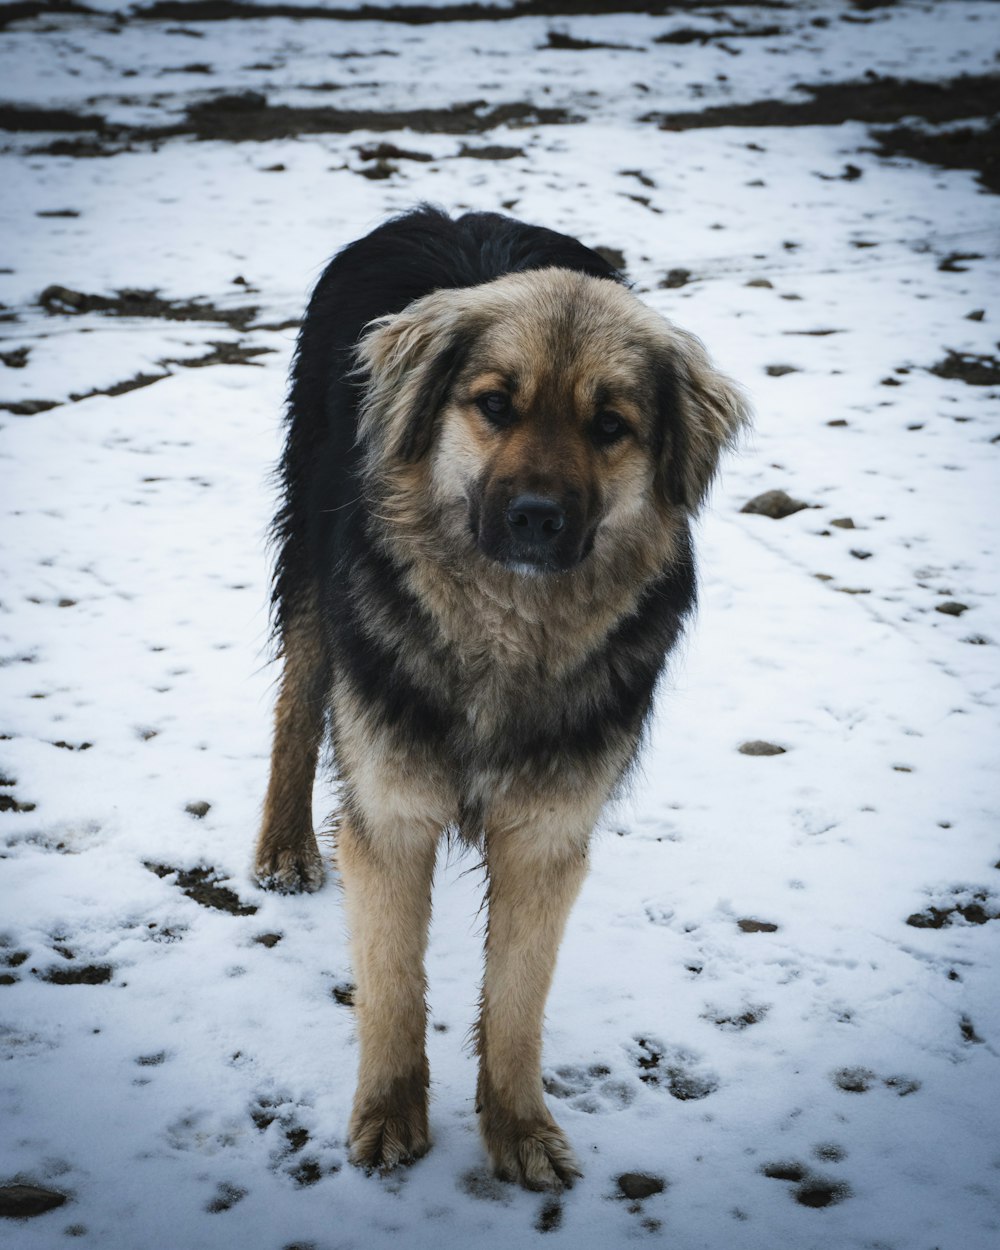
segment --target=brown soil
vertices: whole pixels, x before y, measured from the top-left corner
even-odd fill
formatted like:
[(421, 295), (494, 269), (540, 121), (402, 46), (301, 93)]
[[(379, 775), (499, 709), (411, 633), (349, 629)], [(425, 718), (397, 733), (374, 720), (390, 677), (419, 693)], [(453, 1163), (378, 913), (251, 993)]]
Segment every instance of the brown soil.
[(80, 967), (58, 967), (52, 968), (41, 974), (41, 979), (51, 984), (62, 985), (94, 985), (105, 984), (111, 980), (113, 969), (108, 965), (89, 965)]
[(484, 101), (473, 101), (444, 108), (395, 111), (367, 110), (345, 110), (329, 107), (297, 107), (269, 104), (265, 96), (254, 91), (221, 96), (190, 107), (183, 121), (162, 129), (134, 133), (135, 138), (165, 138), (177, 135), (191, 135), (197, 139), (236, 142), (289, 138), (304, 134), (349, 133), (359, 130), (381, 132), (407, 129), (421, 133), (473, 134), (487, 131), (501, 125), (516, 126), (563, 124), (581, 120), (562, 108), (539, 107), (527, 102), (511, 102), (488, 107)]
[(92, 9), (73, 0), (47, 0), (43, 3), (36, 0), (25, 0), (25, 2), (17, 2), (0, 7), (0, 31), (15, 22), (40, 16), (49, 17), (58, 14), (96, 15)]
[(238, 330), (245, 330), (258, 312), (257, 305), (223, 309), (202, 300), (173, 301), (162, 298), (156, 290), (122, 289), (115, 292), (113, 296), (81, 292), (56, 284), (45, 287), (39, 298), (39, 303), (49, 315), (67, 315), (100, 312), (115, 316), (155, 318), (173, 321), (221, 322)]
[(189, 898), (204, 907), (223, 911), (236, 916), (254, 915), (257, 910), (256, 906), (243, 904), (232, 890), (220, 884), (215, 868), (178, 869), (165, 865), (148, 862), (144, 865), (162, 879), (176, 873), (176, 883)]
[(929, 368), (929, 372), (945, 379), (957, 379), (974, 386), (991, 386), (1000, 385), (1000, 359), (992, 356), (958, 352), (949, 350), (944, 360)]
[[(106, 120), (102, 115), (77, 113), (66, 109), (50, 109), (3, 103), (0, 107), (0, 129), (14, 132), (53, 131), (88, 131), (105, 132), (107, 125)], [(0, 10), (1, 14), (10, 10)]]
[(873, 75), (860, 81), (823, 84), (800, 84), (798, 88), (812, 98), (797, 102), (770, 100), (713, 107), (696, 112), (650, 113), (640, 120), (655, 122), (664, 130), (681, 130), (727, 126), (745, 127), (774, 126), (838, 125), (849, 120), (876, 124), (894, 123), (915, 116), (937, 123), (972, 118), (991, 117), (1000, 110), (1000, 74), (964, 75), (942, 82), (900, 79)]
[(906, 127), (874, 133), (879, 145), (877, 152), (883, 156), (900, 156), (951, 169), (971, 169), (977, 171), (980, 183), (990, 191), (1000, 192), (1000, 122), (994, 121), (991, 126), (981, 129), (965, 128), (934, 133), (929, 133)]
[[(348, 21), (383, 21), (414, 25), (454, 22), (511, 20), (527, 16), (556, 17), (634, 13), (665, 15), (678, 11), (704, 8), (703, 0), (675, 0), (657, 3), (639, 0), (519, 0), (510, 7), (476, 2), (441, 5), (388, 6), (362, 5), (355, 9), (281, 4), (249, 4), (234, 0), (159, 0), (133, 13), (133, 19), (200, 21), (214, 21), (268, 17), (303, 18)], [(728, 7), (786, 7), (782, 0), (730, 0)]]

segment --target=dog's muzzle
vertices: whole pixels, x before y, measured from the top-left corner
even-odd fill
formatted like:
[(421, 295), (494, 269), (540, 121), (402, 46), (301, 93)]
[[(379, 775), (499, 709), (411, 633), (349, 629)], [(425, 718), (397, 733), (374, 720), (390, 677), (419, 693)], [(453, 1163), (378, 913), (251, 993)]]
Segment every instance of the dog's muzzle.
[(537, 495), (523, 494), (511, 501), (506, 513), (506, 521), (516, 544), (528, 547), (544, 547), (554, 542), (565, 528), (566, 514), (563, 508), (554, 500)]

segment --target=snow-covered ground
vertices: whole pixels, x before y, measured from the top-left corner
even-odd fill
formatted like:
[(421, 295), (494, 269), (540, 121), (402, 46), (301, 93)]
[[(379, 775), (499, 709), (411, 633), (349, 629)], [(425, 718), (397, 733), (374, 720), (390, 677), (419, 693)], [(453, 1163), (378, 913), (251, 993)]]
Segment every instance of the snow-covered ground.
[[(643, 1240), (681, 1250), (986, 1250), (1000, 1243), (1000, 1072), (998, 762), (998, 202), (969, 171), (881, 158), (868, 124), (662, 129), (644, 117), (767, 100), (807, 101), (801, 83), (864, 82), (866, 71), (929, 80), (996, 73), (1000, 7), (983, 2), (852, 4), (826, 0), (785, 9), (734, 4), (651, 13), (432, 23), (257, 17), (211, 22), (173, 8), (157, 21), (102, 2), (96, 14), (30, 15), (0, 31), (0, 296), (0, 489), (3, 530), (0, 636), (0, 1188), (31, 1184), (67, 1196), (57, 1210), (0, 1224), (3, 1246), (159, 1250), (569, 1245), (598, 1250)], [(703, 605), (662, 696), (634, 793), (608, 816), (560, 957), (546, 1028), (545, 1071), (552, 1109), (576, 1145), (587, 1175), (562, 1198), (524, 1193), (490, 1179), (476, 1134), (469, 1046), (481, 956), (480, 878), (467, 859), (440, 863), (429, 959), (434, 1150), (414, 1167), (382, 1180), (348, 1166), (344, 1138), (356, 1062), (343, 908), (335, 879), (315, 897), (273, 897), (250, 882), (249, 859), (266, 777), (274, 670), (267, 662), (265, 534), (293, 325), (327, 256), (390, 213), (423, 198), (450, 208), (500, 208), (620, 251), (643, 298), (698, 335), (752, 394), (759, 416), (753, 444), (729, 463), (700, 529)], [(192, 106), (251, 90), (243, 105), (370, 113), (372, 127), (242, 142), (150, 133), (189, 121)], [(489, 110), (513, 103), (563, 111), (543, 124), (479, 124)], [(770, 488), (810, 505), (780, 520), (739, 510)], [(102, 116), (104, 129), (26, 120), (3, 105)], [(121, 289), (158, 290), (161, 300), (82, 312), (78, 292), (114, 298)], [(663, 1185), (647, 1198), (627, 1198), (618, 1177), (639, 1171)], [(52, 155), (51, 144), (95, 139), (105, 155)], [(400, 131), (381, 113), (439, 109)], [(784, 748), (782, 755), (739, 752), (756, 739)], [(318, 825), (335, 799), (317, 786)]]

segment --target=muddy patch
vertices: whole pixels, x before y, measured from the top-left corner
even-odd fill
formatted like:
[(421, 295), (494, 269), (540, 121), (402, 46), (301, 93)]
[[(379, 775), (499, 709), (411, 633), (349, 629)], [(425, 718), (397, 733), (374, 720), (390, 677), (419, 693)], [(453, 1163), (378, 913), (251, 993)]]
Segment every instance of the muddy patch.
[[(50, 109), (3, 103), (0, 107), (0, 129), (13, 132), (55, 132), (92, 131), (100, 133), (107, 131), (107, 121), (102, 115), (77, 113), (66, 109)], [(10, 9), (0, 11), (10, 13)]]
[(939, 377), (950, 380), (959, 380), (969, 385), (980, 386), (991, 386), (1000, 385), (1000, 359), (994, 356), (960, 352), (949, 349), (945, 359), (930, 367), (929, 372)]
[(962, 921), (972, 925), (982, 925), (991, 920), (1000, 919), (1000, 902), (987, 888), (973, 890), (961, 889), (953, 890), (953, 898), (939, 905), (931, 905), (923, 911), (911, 914), (906, 921), (908, 926), (925, 929), (938, 929), (949, 927)]
[(760, 1170), (765, 1177), (793, 1184), (792, 1196), (799, 1204), (813, 1208), (823, 1208), (843, 1201), (851, 1196), (850, 1188), (846, 1183), (821, 1176), (811, 1171), (800, 1163), (789, 1161), (764, 1165)]
[(903, 157), (950, 169), (965, 169), (975, 171), (981, 184), (990, 191), (1000, 194), (1000, 122), (995, 121), (985, 128), (965, 128), (931, 131), (902, 127), (873, 133), (878, 145), (875, 151), (882, 157)]
[(114, 971), (110, 965), (98, 964), (78, 966), (55, 966), (37, 974), (46, 983), (56, 985), (99, 985), (109, 983)]
[(944, 82), (929, 82), (874, 75), (861, 81), (823, 84), (800, 84), (798, 89), (812, 98), (798, 102), (774, 100), (711, 107), (697, 112), (649, 113), (639, 120), (654, 122), (663, 130), (681, 130), (725, 126), (748, 127), (766, 126), (783, 127), (818, 125), (838, 125), (848, 121), (878, 124), (894, 123), (915, 116), (937, 123), (974, 118), (992, 118), (1000, 109), (1000, 74), (962, 75)]
[[(701, 9), (701, 0), (675, 0), (671, 3), (622, 0), (516, 0), (508, 5), (475, 2), (444, 4), (384, 5), (362, 4), (355, 8), (285, 3), (247, 3), (243, 0), (156, 0), (129, 15), (134, 20), (181, 20), (186, 21), (256, 20), (272, 17), (345, 21), (382, 21), (415, 26), (450, 22), (499, 21), (528, 17), (557, 17), (638, 13), (656, 16), (667, 15), (680, 9)], [(767, 7), (773, 0), (729, 0), (727, 7)], [(27, 6), (41, 10), (43, 5)]]
[(223, 911), (236, 916), (246, 916), (255, 914), (258, 908), (253, 905), (244, 905), (234, 891), (220, 883), (225, 879), (212, 867), (201, 867), (185, 870), (147, 861), (144, 866), (163, 879), (174, 874), (175, 882), (185, 895), (203, 907)]
[(247, 305), (231, 308), (222, 308), (201, 299), (173, 300), (162, 298), (157, 290), (123, 288), (109, 295), (82, 292), (57, 284), (51, 284), (42, 291), (38, 302), (49, 315), (76, 315), (97, 312), (112, 316), (150, 318), (172, 321), (220, 322), (238, 330), (246, 329), (258, 312), (258, 305)]
[(639, 1072), (639, 1079), (649, 1086), (665, 1088), (671, 1096), (681, 1101), (692, 1101), (704, 1099), (717, 1090), (719, 1082), (713, 1074), (699, 1069), (695, 1055), (680, 1048), (667, 1048), (654, 1039), (637, 1038), (634, 1056)]
[(169, 127), (132, 132), (133, 139), (157, 139), (189, 134), (199, 140), (220, 140), (230, 142), (259, 141), (289, 138), (307, 134), (398, 131), (405, 129), (420, 133), (469, 134), (482, 133), (503, 125), (511, 127), (564, 124), (584, 120), (562, 108), (537, 106), (528, 102), (512, 102), (489, 106), (482, 100), (456, 104), (449, 107), (393, 111), (373, 110), (346, 110), (329, 107), (299, 107), (270, 104), (264, 95), (253, 91), (238, 94), (224, 95), (190, 106), (183, 120)]

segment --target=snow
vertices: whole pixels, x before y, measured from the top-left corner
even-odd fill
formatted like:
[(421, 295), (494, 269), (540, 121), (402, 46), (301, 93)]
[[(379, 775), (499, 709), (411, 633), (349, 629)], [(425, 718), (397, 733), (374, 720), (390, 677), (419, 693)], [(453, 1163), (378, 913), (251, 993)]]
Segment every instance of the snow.
[[(116, 36), (106, 18), (46, 17), (0, 31), (0, 75), (8, 101), (99, 112), (123, 124), (159, 124), (218, 91), (263, 90), (271, 102), (386, 110), (522, 100), (568, 108), (582, 122), (465, 134), (354, 132), (238, 145), (178, 138), (91, 160), (29, 154), (55, 136), (12, 131), (0, 152), (2, 350), (31, 349), (24, 367), (0, 365), (0, 401), (57, 403), (32, 417), (1, 410), (0, 773), (19, 809), (0, 817), (0, 1072), (0, 1185), (28, 1181), (70, 1196), (57, 1211), (0, 1226), (5, 1247), (45, 1250), (64, 1241), (106, 1249), (549, 1245), (822, 1250), (985, 1250), (1000, 1241), (998, 920), (915, 928), (908, 916), (976, 902), (1000, 912), (997, 829), (997, 404), (999, 389), (928, 373), (950, 351), (996, 355), (996, 201), (971, 174), (876, 157), (866, 125), (659, 131), (639, 116), (770, 97), (797, 99), (796, 83), (856, 79), (867, 69), (929, 79), (993, 68), (1000, 10), (975, 1), (864, 9), (838, 4), (425, 25), (273, 19), (204, 23), (127, 22)], [(337, 881), (313, 897), (273, 897), (252, 884), (248, 865), (266, 778), (274, 668), (268, 664), (266, 531), (293, 328), (271, 329), (300, 315), (311, 284), (334, 249), (416, 200), (512, 212), (623, 251), (642, 298), (704, 339), (717, 361), (750, 389), (759, 416), (753, 442), (728, 462), (699, 530), (702, 606), (664, 686), (638, 778), (602, 823), (590, 875), (570, 921), (547, 1011), (544, 1064), (551, 1108), (577, 1148), (586, 1177), (557, 1201), (492, 1181), (476, 1133), (469, 1043), (481, 968), (481, 879), (470, 859), (440, 857), (429, 958), (433, 1152), (392, 1178), (367, 1178), (348, 1165), (344, 1140), (357, 1052), (345, 989), (352, 979)], [(163, 298), (260, 309), (246, 332), (218, 322), (43, 313), (37, 297), (52, 282), (86, 293), (158, 288)], [(255, 914), (237, 915), (201, 905), (147, 866), (212, 870)], [(653, 45), (661, 32), (739, 21), (785, 32), (736, 42)], [(357, 146), (382, 140), (432, 155), (368, 180)], [(739, 511), (749, 498), (778, 487), (811, 506), (779, 521)], [(184, 366), (219, 341), (270, 349), (246, 365)], [(828, 1182), (835, 1200), (819, 1210), (794, 1200), (801, 1184), (763, 1174), (778, 1167)], [(549, 29), (646, 50), (539, 50)], [(620, 1196), (617, 1177), (637, 1170), (663, 1179), (664, 1191), (635, 1203)], [(91, 966), (110, 969), (104, 984), (52, 984), (46, 975)], [(463, 144), (517, 146), (524, 155), (492, 162), (459, 156)], [(142, 373), (170, 375), (140, 390), (70, 400)], [(758, 738), (786, 749), (771, 757), (740, 754), (739, 745)], [(314, 809), (321, 828), (336, 800), (322, 782)], [(686, 286), (659, 286), (675, 267), (691, 270)], [(213, 75), (163, 70), (210, 62)]]

